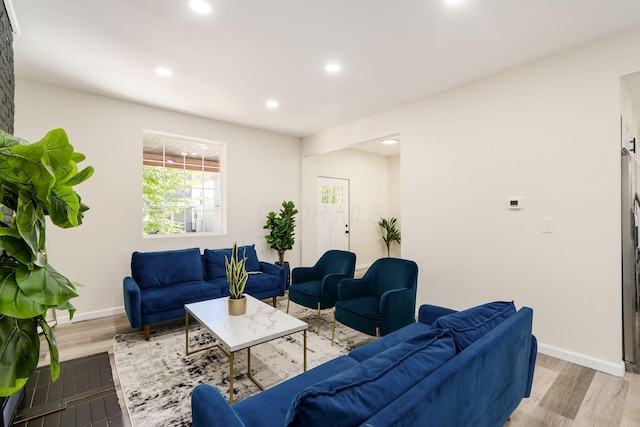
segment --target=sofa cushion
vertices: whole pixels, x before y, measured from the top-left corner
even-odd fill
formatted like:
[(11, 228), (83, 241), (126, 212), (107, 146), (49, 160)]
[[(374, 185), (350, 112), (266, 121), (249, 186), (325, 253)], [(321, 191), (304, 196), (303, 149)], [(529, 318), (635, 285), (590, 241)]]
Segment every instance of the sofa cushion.
[(141, 311), (143, 315), (146, 314), (168, 311), (179, 308), (183, 308), (184, 304), (222, 297), (219, 288), (202, 280), (190, 282), (181, 283), (160, 287), (150, 288), (141, 290)]
[(382, 352), (400, 343), (430, 330), (432, 326), (422, 323), (417, 322), (406, 326), (387, 335), (379, 339), (366, 344), (359, 347), (350, 352), (348, 356), (359, 362), (361, 362)]
[[(210, 280), (222, 277), (226, 277), (225, 259), (231, 259), (232, 250), (229, 248), (225, 249), (205, 249), (203, 257), (205, 270), (207, 279)], [(260, 266), (254, 244), (245, 246), (238, 247), (238, 256), (241, 258), (246, 255), (247, 260), (245, 264), (245, 269), (248, 271), (260, 271)]]
[(439, 330), (431, 330), (407, 340), (366, 360), (354, 367), (304, 389), (296, 397), (287, 414), (285, 425), (290, 426), (331, 425), (333, 427), (359, 425), (375, 414), (415, 384), (455, 355), (455, 344), (447, 331)]
[(280, 288), (280, 278), (277, 276), (266, 274), (249, 274), (248, 277), (245, 289), (245, 293), (252, 295), (271, 290), (276, 290)]
[(152, 252), (133, 252), (131, 262), (132, 277), (133, 277), (141, 289), (145, 289), (175, 284), (177, 283), (195, 281), (204, 279), (204, 274), (200, 252), (199, 248)]
[(449, 329), (455, 341), (458, 353), (463, 350), (507, 318), (516, 312), (514, 303), (497, 301), (481, 305), (465, 310), (449, 314), (438, 318), (433, 325), (434, 328)]

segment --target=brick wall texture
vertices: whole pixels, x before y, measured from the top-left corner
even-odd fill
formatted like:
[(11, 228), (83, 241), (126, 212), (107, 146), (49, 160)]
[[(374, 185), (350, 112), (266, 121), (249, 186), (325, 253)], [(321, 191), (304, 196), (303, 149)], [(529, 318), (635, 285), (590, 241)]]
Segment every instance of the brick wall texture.
[(12, 43), (13, 39), (12, 29), (4, 3), (0, 1), (0, 129), (1, 129), (13, 134), (14, 130), (14, 121), (15, 105), (14, 101), (15, 83), (13, 49)]

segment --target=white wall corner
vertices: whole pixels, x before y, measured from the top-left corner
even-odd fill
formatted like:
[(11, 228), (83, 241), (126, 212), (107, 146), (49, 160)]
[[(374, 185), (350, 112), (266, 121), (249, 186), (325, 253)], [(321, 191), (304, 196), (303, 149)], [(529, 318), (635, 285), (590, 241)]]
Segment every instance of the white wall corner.
[(625, 372), (625, 366), (623, 361), (616, 363), (602, 360), (580, 354), (563, 349), (539, 343), (538, 344), (538, 352), (550, 356), (600, 371), (605, 373), (619, 377), (623, 377)]

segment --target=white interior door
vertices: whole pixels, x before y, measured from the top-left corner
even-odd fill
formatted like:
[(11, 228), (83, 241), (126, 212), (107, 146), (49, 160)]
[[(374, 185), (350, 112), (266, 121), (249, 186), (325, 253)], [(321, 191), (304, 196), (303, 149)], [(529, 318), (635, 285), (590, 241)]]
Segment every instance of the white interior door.
[(317, 177), (317, 196), (316, 208), (317, 216), (316, 220), (317, 226), (317, 240), (318, 244), (317, 249), (318, 258), (329, 249), (349, 250), (349, 180), (336, 178)]

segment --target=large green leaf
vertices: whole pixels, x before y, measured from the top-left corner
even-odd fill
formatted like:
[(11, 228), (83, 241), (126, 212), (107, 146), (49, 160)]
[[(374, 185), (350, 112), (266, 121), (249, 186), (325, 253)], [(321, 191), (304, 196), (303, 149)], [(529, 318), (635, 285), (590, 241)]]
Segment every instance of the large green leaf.
[(45, 153), (46, 148), (44, 144), (40, 143), (33, 143), (35, 144), (21, 145), (16, 145), (11, 148), (11, 152), (16, 156), (27, 160), (33, 163), (37, 163), (41, 160)]
[(54, 269), (50, 264), (43, 268), (36, 267), (30, 271), (26, 266), (18, 266), (15, 274), (17, 285), (24, 294), (36, 303), (48, 306), (57, 306), (67, 303), (69, 299), (77, 296), (73, 283)]
[[(76, 308), (70, 303), (72, 302), (68, 302), (60, 305), (54, 308), (57, 310), (62, 311), (68, 311), (69, 315), (69, 321), (73, 320), (74, 313), (76, 312)], [(80, 284), (76, 282), (73, 282), (74, 286), (80, 286)]]
[(38, 260), (37, 259), (32, 252), (27, 244), (22, 238), (18, 238), (7, 236), (0, 235), (0, 246), (9, 254), (17, 260), (23, 264), (28, 265)]
[(68, 186), (74, 186), (80, 184), (88, 179), (92, 176), (94, 172), (94, 167), (88, 166), (69, 179), (69, 180), (63, 183)]
[(24, 189), (19, 195), (16, 219), (16, 224), (21, 237), (26, 242), (35, 258), (40, 249), (39, 239), (41, 235), (41, 231), (45, 226), (45, 220), (41, 205), (37, 205), (35, 200), (29, 197), (29, 193)]
[(60, 185), (56, 185), (53, 189), (50, 204), (49, 215), (53, 223), (58, 226), (63, 228), (76, 227), (79, 223), (78, 218), (80, 211), (80, 202), (78, 197), (71, 187)]
[(60, 374), (59, 358), (59, 354), (56, 341), (53, 333), (51, 329), (44, 316), (39, 316), (37, 319), (38, 324), (41, 328), (47, 341), (49, 349), (50, 357), (50, 366), (51, 380), (56, 381)]
[(72, 155), (72, 156), (71, 160), (77, 164), (80, 163), (86, 159), (86, 157), (84, 154), (76, 152), (75, 151)]
[(55, 169), (59, 167), (64, 167), (71, 161), (73, 153), (73, 147), (69, 144), (66, 132), (62, 129), (58, 128), (48, 132), (42, 140), (35, 144), (43, 143), (45, 147), (44, 158)]
[(0, 268), (0, 314), (6, 315), (21, 319), (25, 319), (44, 314), (48, 307), (36, 302), (23, 293), (17, 283), (15, 275), (15, 270), (4, 266)]
[(8, 396), (23, 387), (29, 377), (35, 370), (38, 364), (40, 348), (40, 341), (34, 319), (18, 319), (8, 316), (0, 315), (0, 396)]

